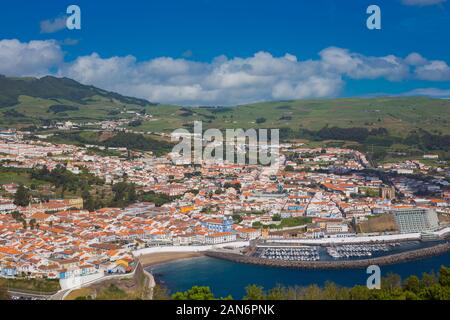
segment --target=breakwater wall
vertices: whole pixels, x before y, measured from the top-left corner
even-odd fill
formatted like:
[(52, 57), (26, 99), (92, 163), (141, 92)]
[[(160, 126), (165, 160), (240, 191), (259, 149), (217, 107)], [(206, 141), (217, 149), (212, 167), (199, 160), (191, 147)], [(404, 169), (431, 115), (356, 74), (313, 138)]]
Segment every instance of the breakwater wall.
[(308, 269), (337, 269), (364, 268), (370, 265), (384, 265), (395, 264), (439, 255), (450, 252), (450, 243), (444, 243), (432, 247), (417, 249), (380, 257), (356, 260), (313, 261), (295, 261), (273, 260), (226, 252), (212, 251), (205, 252), (205, 255), (210, 257), (228, 260), (235, 262), (242, 263), (259, 265), (277, 267)]

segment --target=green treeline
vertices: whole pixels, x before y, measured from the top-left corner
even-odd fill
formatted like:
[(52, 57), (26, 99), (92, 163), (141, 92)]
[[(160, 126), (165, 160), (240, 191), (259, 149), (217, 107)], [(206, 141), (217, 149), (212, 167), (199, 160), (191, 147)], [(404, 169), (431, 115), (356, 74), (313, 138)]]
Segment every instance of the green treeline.
[(119, 132), (113, 136), (105, 140), (101, 140), (97, 137), (92, 137), (80, 134), (83, 132), (58, 132), (54, 137), (55, 142), (62, 141), (70, 142), (80, 144), (97, 145), (112, 148), (126, 148), (132, 150), (151, 151), (158, 155), (169, 152), (174, 147), (171, 143), (151, 138), (142, 134)]
[(69, 111), (78, 111), (80, 107), (67, 105), (62, 105), (56, 104), (58, 105), (53, 105), (48, 108), (48, 112), (51, 112), (55, 114), (64, 112)]
[[(421, 278), (413, 275), (402, 281), (399, 275), (395, 274), (389, 274), (381, 279), (381, 289), (369, 289), (365, 286), (358, 285), (350, 288), (339, 286), (332, 282), (327, 282), (322, 288), (317, 285), (312, 285), (305, 287), (287, 287), (280, 285), (266, 291), (262, 286), (254, 285), (250, 285), (245, 288), (246, 293), (243, 299), (246, 300), (450, 300), (450, 268), (442, 266), (439, 273), (424, 273)], [(168, 297), (166, 292), (166, 298), (178, 300), (208, 300), (223, 299), (215, 297), (209, 287), (203, 287), (195, 286), (184, 292), (177, 292)], [(154, 298), (164, 299), (164, 290), (158, 290), (158, 296)], [(224, 299), (231, 299), (233, 298), (229, 296)]]
[(124, 181), (122, 182), (117, 182), (111, 186), (112, 195), (112, 199), (106, 199), (104, 193), (94, 197), (89, 191), (84, 191), (82, 195), (84, 202), (84, 209), (91, 211), (93, 211), (103, 207), (113, 207), (124, 208), (132, 204), (139, 202), (152, 202), (158, 207), (173, 201), (180, 197), (169, 196), (165, 194), (156, 193), (152, 191), (146, 192), (137, 192), (135, 184)]
[(306, 129), (294, 130), (290, 128), (280, 128), (280, 139), (294, 139), (298, 138), (307, 139), (315, 141), (332, 140), (342, 140), (351, 141), (378, 146), (389, 147), (396, 143), (417, 147), (423, 151), (438, 150), (446, 150), (450, 144), (450, 135), (446, 135), (432, 134), (422, 129), (410, 131), (406, 137), (395, 137), (388, 134), (388, 130), (384, 128), (377, 128), (371, 129), (356, 127), (351, 128), (325, 127), (317, 131), (314, 131)]
[(129, 149), (139, 150), (146, 151), (151, 151), (157, 154), (165, 153), (170, 151), (172, 149), (173, 145), (167, 142), (163, 141), (156, 140), (149, 137), (145, 137), (144, 135), (140, 134), (120, 132), (114, 136), (100, 143), (107, 147), (125, 147)]
[[(66, 191), (79, 194), (84, 199), (84, 209), (91, 211), (107, 206), (114, 207), (124, 207), (137, 202), (153, 202), (157, 207), (173, 201), (178, 198), (162, 194), (158, 194), (154, 192), (137, 192), (135, 184), (126, 181), (118, 182), (112, 185), (106, 185), (102, 179), (84, 170), (80, 174), (75, 174), (70, 171), (63, 165), (58, 165), (53, 170), (49, 170), (46, 166), (39, 168), (34, 168), (29, 171), (31, 179), (48, 182), (57, 188), (61, 190), (62, 197)], [(31, 197), (29, 190), (20, 184), (15, 197), (15, 204), (23, 206), (28, 205)], [(98, 192), (98, 187), (101, 187), (102, 191)], [(111, 192), (104, 192), (109, 189)], [(91, 192), (94, 188), (96, 192)]]
[(81, 174), (75, 174), (68, 170), (65, 166), (61, 165), (57, 165), (54, 169), (50, 171), (45, 165), (41, 168), (32, 168), (30, 175), (32, 179), (48, 182), (52, 184), (57, 188), (61, 188), (64, 190), (68, 190), (73, 192), (77, 192), (79, 190), (89, 189), (93, 185), (103, 185), (105, 181), (87, 172), (87, 170), (82, 170)]
[(160, 193), (156, 193), (152, 191), (148, 191), (150, 192), (144, 192), (139, 194), (138, 197), (140, 201), (148, 202), (152, 202), (158, 207), (159, 207), (167, 203), (169, 203), (181, 197), (174, 196), (170, 196), (165, 194)]
[[(414, 275), (408, 277), (403, 282), (398, 274), (389, 274), (381, 279), (381, 289), (369, 289), (365, 286), (342, 287), (328, 281), (323, 287), (312, 285), (305, 287), (287, 287), (279, 285), (267, 290), (260, 286), (252, 284), (246, 287), (243, 300), (450, 300), (450, 268), (442, 266), (439, 273), (424, 273), (420, 278)], [(153, 300), (232, 300), (233, 296), (217, 297), (208, 286), (194, 286), (187, 290), (170, 295), (166, 288), (158, 284), (153, 289)], [(137, 299), (117, 288), (110, 286), (107, 293), (103, 298), (115, 300)], [(33, 281), (20, 280), (22, 285), (11, 287), (32, 290), (38, 289), (47, 292), (56, 291), (57, 287), (42, 287), (40, 282), (38, 288)], [(9, 299), (5, 282), (0, 281), (0, 300)], [(58, 282), (52, 283), (56, 286)], [(81, 297), (85, 299), (90, 297)]]

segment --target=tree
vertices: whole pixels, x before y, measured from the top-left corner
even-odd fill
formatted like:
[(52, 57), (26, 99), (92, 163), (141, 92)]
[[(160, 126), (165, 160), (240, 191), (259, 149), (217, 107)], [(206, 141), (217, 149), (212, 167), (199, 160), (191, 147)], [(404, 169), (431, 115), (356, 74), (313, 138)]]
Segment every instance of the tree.
[(450, 268), (444, 267), (446, 266), (441, 266), (439, 274), (439, 284), (444, 287), (450, 287)]
[(95, 204), (92, 196), (88, 190), (87, 187), (82, 193), (83, 204), (83, 208), (86, 210), (91, 211), (95, 210)]
[(128, 125), (132, 127), (138, 127), (138, 126), (142, 125), (142, 121), (138, 119), (136, 120), (130, 121)]
[(125, 182), (119, 182), (115, 184), (114, 184), (112, 188), (112, 193), (113, 191), (114, 195), (113, 201), (116, 203), (122, 203), (125, 199), (126, 193), (128, 186), (129, 185)]
[(309, 286), (304, 289), (304, 293), (303, 298), (305, 300), (321, 300), (322, 296), (322, 291), (320, 287), (314, 284)]
[(22, 214), (18, 211), (14, 211), (10, 213), (14, 220), (15, 219), (16, 221), (20, 221), (23, 220), (23, 214)]
[(363, 286), (359, 285), (350, 289), (349, 294), (349, 299), (354, 300), (369, 300), (371, 290), (366, 287), (368, 286)]
[(261, 118), (257, 118), (255, 122), (257, 123), (255, 124), (260, 124), (265, 123), (267, 119), (263, 117), (259, 117)]
[(262, 227), (262, 223), (260, 221), (256, 221), (252, 223), (252, 227), (254, 228), (258, 228), (257, 229)]
[(233, 220), (235, 223), (239, 223), (242, 222), (243, 219), (241, 215), (239, 214), (233, 214), (232, 216)]
[(134, 184), (130, 184), (128, 188), (128, 194), (127, 196), (128, 202), (133, 203), (137, 200), (137, 196), (135, 186)]
[(420, 282), (421, 283), (421, 287), (429, 287), (437, 283), (438, 282), (437, 275), (433, 272), (429, 273), (424, 273), (422, 274), (422, 278)]
[(281, 221), (282, 217), (281, 219), (281, 215), (277, 214), (276, 214), (272, 216), (272, 221)]
[(285, 288), (280, 285), (278, 285), (268, 291), (267, 298), (269, 300), (286, 300), (287, 297)]
[(420, 290), (420, 281), (418, 277), (414, 275), (412, 275), (405, 280), (404, 288), (414, 293), (418, 293)]
[(397, 274), (392, 273), (388, 273), (386, 277), (383, 277), (381, 283), (381, 287), (382, 289), (390, 291), (401, 287), (401, 277)]
[(214, 296), (209, 287), (203, 286), (193, 286), (192, 288), (184, 292), (178, 292), (172, 295), (173, 300), (215, 300)]
[(323, 289), (323, 299), (328, 300), (335, 300), (348, 299), (348, 290), (338, 287), (335, 283), (327, 281)]
[(18, 206), (22, 206), (24, 207), (29, 205), (30, 201), (30, 194), (27, 188), (22, 184), (20, 184), (15, 194), (14, 199), (14, 204)]
[(265, 296), (264, 290), (262, 286), (258, 286), (254, 284), (252, 285), (250, 285), (245, 288), (246, 294), (243, 299), (246, 300), (265, 300), (266, 298), (266, 294)]
[(286, 172), (290, 172), (295, 171), (293, 166), (292, 165), (288, 165), (284, 167), (286, 168), (284, 169)]

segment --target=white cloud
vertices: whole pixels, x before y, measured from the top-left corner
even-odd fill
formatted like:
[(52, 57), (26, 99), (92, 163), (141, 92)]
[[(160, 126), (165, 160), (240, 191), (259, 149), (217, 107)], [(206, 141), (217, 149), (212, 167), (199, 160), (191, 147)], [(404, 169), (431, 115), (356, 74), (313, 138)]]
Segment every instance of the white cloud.
[(40, 32), (43, 33), (54, 33), (63, 29), (66, 28), (66, 23), (67, 17), (65, 16), (61, 16), (54, 19), (50, 19), (46, 20), (40, 22)]
[(447, 0), (402, 0), (402, 3), (406, 5), (413, 6), (425, 6), (434, 5), (442, 3), (443, 3)]
[(129, 95), (133, 95), (160, 102), (184, 104), (222, 104), (226, 105), (253, 102), (263, 100), (329, 97), (339, 94), (344, 82), (339, 74), (325, 70), (321, 64), (315, 61), (297, 61), (296, 57), (288, 54), (281, 57), (275, 57), (266, 52), (258, 52), (253, 57), (228, 59), (220, 56), (209, 63), (196, 62), (183, 59), (176, 59), (165, 57), (157, 58), (139, 63), (133, 56), (121, 57), (115, 57), (104, 59), (97, 54), (81, 57), (70, 63), (64, 65), (59, 71), (59, 75), (70, 77), (84, 83), (95, 85)]
[(422, 65), (428, 62), (427, 61), (421, 54), (414, 52), (410, 54), (405, 58), (405, 62), (409, 64), (409, 65), (416, 66)]
[(403, 94), (403, 95), (412, 96), (417, 96), (415, 95), (423, 96), (421, 95), (426, 96), (438, 98), (450, 98), (450, 89), (427, 88), (418, 88)]
[(418, 53), (412, 53), (404, 58), (391, 55), (377, 57), (367, 56), (337, 47), (330, 47), (320, 51), (318, 59), (300, 60), (292, 54), (276, 57), (269, 53), (261, 51), (249, 57), (237, 57), (230, 59), (222, 55), (209, 62), (198, 62), (182, 58), (160, 57), (140, 62), (133, 55), (104, 58), (96, 53), (79, 57), (72, 61), (63, 61), (64, 54), (59, 44), (55, 41), (32, 41), (23, 43), (17, 40), (1, 40), (0, 45), (0, 73), (8, 75), (25, 76), (50, 74), (72, 78), (78, 81), (123, 94), (147, 99), (156, 102), (189, 105), (232, 105), (267, 100), (276, 100), (333, 97), (341, 93), (347, 79), (378, 79), (383, 78), (389, 81), (400, 81), (410, 79), (433, 81), (450, 81), (450, 68), (445, 61), (427, 59)]
[(57, 42), (52, 40), (42, 41), (31, 41), (27, 43), (23, 43), (15, 39), (10, 40), (0, 40), (0, 74), (15, 76), (42, 76), (50, 73), (52, 69), (60, 65), (63, 60), (63, 54), (60, 47)]
[(433, 60), (435, 61), (427, 61), (424, 65), (417, 67), (416, 71), (416, 75), (418, 79), (432, 81), (450, 81), (450, 68), (445, 61)]
[(406, 77), (409, 71), (407, 63), (402, 59), (392, 55), (381, 57), (372, 57), (350, 52), (346, 49), (331, 47), (319, 52), (326, 69), (344, 74), (355, 79), (368, 79), (385, 78), (393, 81), (400, 80)]

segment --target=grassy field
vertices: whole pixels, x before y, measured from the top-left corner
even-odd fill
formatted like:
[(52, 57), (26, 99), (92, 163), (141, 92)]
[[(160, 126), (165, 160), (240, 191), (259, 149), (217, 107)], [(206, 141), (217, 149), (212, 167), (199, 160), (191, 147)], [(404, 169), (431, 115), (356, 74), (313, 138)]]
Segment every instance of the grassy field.
[(369, 233), (376, 232), (393, 231), (397, 230), (396, 224), (394, 218), (391, 214), (383, 214), (381, 215), (369, 218), (369, 219), (358, 224), (357, 229), (359, 233)]
[(64, 300), (138, 300), (147, 299), (150, 293), (145, 279), (142, 275), (136, 276), (136, 275), (132, 278), (122, 278), (110, 279), (90, 285), (90, 286), (72, 291)]
[[(26, 122), (37, 123), (43, 119), (47, 120), (64, 121), (90, 121), (110, 119), (116, 119), (122, 117), (130, 117), (129, 115), (111, 114), (111, 110), (119, 112), (125, 108), (129, 110), (139, 111), (146, 108), (140, 106), (124, 104), (113, 99), (109, 100), (99, 96), (95, 96), (84, 102), (75, 102), (63, 99), (47, 99), (24, 96), (19, 96), (19, 104), (14, 106), (0, 109), (0, 121), (5, 124), (12, 123), (28, 123)], [(78, 110), (74, 110), (61, 112), (52, 112), (49, 108), (53, 105), (66, 105), (78, 108)], [(3, 112), (7, 112), (9, 110), (14, 110), (25, 116), (12, 118), (4, 116)]]
[[(269, 228), (274, 230), (286, 228), (292, 228), (300, 226), (305, 225), (312, 222), (312, 218), (308, 217), (290, 217), (292, 218), (287, 218), (281, 219), (281, 220), (280, 224), (272, 224), (268, 225)], [(255, 225), (258, 226), (259, 224)]]
[[(450, 134), (450, 100), (420, 97), (384, 98), (352, 98), (267, 102), (231, 107), (186, 107), (150, 104), (145, 105), (131, 104), (100, 95), (96, 95), (76, 102), (63, 99), (48, 99), (20, 96), (18, 105), (0, 108), (0, 126), (23, 126), (42, 123), (49, 120), (58, 121), (69, 120), (83, 122), (109, 119), (132, 118), (132, 114), (119, 112), (127, 110), (142, 111), (144, 108), (146, 113), (152, 115), (151, 119), (143, 120), (140, 125), (127, 128), (134, 131), (148, 134), (161, 132), (170, 133), (177, 129), (184, 128), (192, 132), (193, 121), (202, 121), (203, 129), (214, 128), (222, 129), (235, 128), (280, 128), (281, 139), (285, 140), (305, 142), (308, 147), (348, 147), (367, 153), (372, 161), (379, 164), (386, 162), (413, 159), (421, 159), (424, 153), (434, 153), (439, 155), (439, 159), (450, 160), (450, 151), (446, 145)], [(368, 137), (363, 139), (354, 139), (348, 136), (340, 140), (334, 133), (318, 137), (318, 133), (324, 130), (335, 130), (335, 128), (372, 132), (381, 129), (386, 132), (382, 134), (370, 133)], [(80, 138), (68, 137), (54, 137), (49, 141), (57, 143), (73, 143), (77, 144), (98, 141), (96, 133), (85, 131), (79, 134)], [(76, 110), (66, 110), (62, 112), (53, 112), (55, 105), (74, 106)], [(424, 129), (432, 138), (423, 138)], [(410, 138), (415, 134), (420, 134), (422, 138)], [(22, 116), (14, 117), (13, 111), (18, 112)], [(4, 116), (8, 110), (12, 112), (10, 116)], [(430, 147), (430, 140), (438, 143), (434, 145)], [(432, 163), (434, 167), (440, 163)]]
[(15, 290), (26, 293), (46, 294), (50, 294), (55, 293), (60, 289), (59, 280), (37, 279), (23, 279), (19, 278), (15, 279), (10, 279), (0, 278), (0, 286), (4, 287), (10, 290)]
[(27, 173), (19, 172), (0, 172), (0, 185), (12, 183), (22, 184), (27, 185), (31, 184), (31, 180), (28, 174)]
[[(150, 111), (157, 119), (142, 124), (138, 129), (152, 131), (169, 131), (175, 128), (179, 128), (196, 120), (201, 120), (206, 128), (285, 128), (318, 130), (326, 126), (335, 126), (344, 128), (355, 127), (377, 128), (383, 127), (389, 130), (392, 134), (402, 136), (412, 130), (420, 128), (433, 132), (450, 133), (450, 101), (444, 100), (414, 97), (412, 98), (343, 99), (323, 100), (308, 100), (284, 102), (270, 102), (239, 106), (231, 108), (189, 108), (190, 112), (183, 112), (184, 109), (171, 106), (154, 106)], [(257, 118), (265, 118), (263, 123), (255, 123)]]
[[(194, 120), (203, 121), (204, 128), (284, 128), (318, 130), (326, 126), (335, 126), (345, 128), (355, 127), (376, 128), (383, 127), (389, 130), (390, 134), (403, 136), (412, 130), (421, 128), (434, 133), (440, 132), (444, 134), (450, 134), (450, 101), (441, 99), (434, 99), (419, 97), (398, 98), (340, 99), (307, 100), (259, 103), (226, 108), (193, 107), (189, 108), (167, 105), (152, 105), (142, 106), (127, 104), (100, 96), (95, 96), (78, 103), (62, 99), (46, 99), (21, 96), (17, 105), (0, 109), (0, 124), (4, 125), (17, 123), (36, 122), (43, 119), (60, 121), (67, 120), (78, 121), (112, 119), (131, 117), (126, 114), (111, 115), (111, 111), (133, 110), (137, 111), (145, 109), (147, 113), (153, 115), (153, 119), (146, 121), (134, 129), (146, 132), (170, 132), (175, 129), (191, 125)], [(56, 113), (49, 111), (49, 107), (56, 104), (75, 106), (78, 110), (65, 111)], [(2, 112), (14, 109), (25, 116), (24, 118), (5, 117)], [(255, 121), (260, 118), (259, 124)]]
[(26, 169), (10, 168), (4, 167), (0, 167), (0, 185), (12, 183), (21, 184), (28, 186), (34, 185), (38, 187), (47, 183), (44, 181), (30, 178), (30, 173)]

